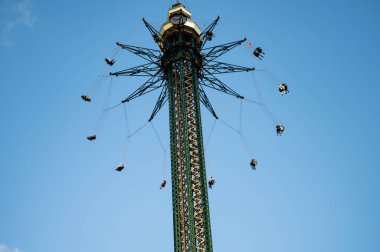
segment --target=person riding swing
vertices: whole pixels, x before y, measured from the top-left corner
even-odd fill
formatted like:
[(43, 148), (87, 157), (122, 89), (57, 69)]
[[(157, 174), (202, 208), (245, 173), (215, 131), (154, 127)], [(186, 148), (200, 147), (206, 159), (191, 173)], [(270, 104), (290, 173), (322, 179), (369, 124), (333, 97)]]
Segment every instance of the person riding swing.
[(250, 165), (253, 170), (256, 170), (257, 162), (257, 160), (256, 159), (252, 159), (250, 162)]
[(165, 187), (167, 182), (168, 181), (164, 180), (161, 182), (160, 189), (161, 189)]
[(114, 169), (119, 172), (120, 172), (126, 167), (122, 164), (116, 168)]
[(265, 51), (264, 53), (261, 47), (257, 47), (254, 51), (253, 54), (254, 56), (261, 60), (262, 60), (263, 56), (264, 58), (265, 53)]
[(215, 180), (212, 176), (208, 182), (208, 185), (211, 190), (213, 188), (211, 187), (215, 184)]
[(206, 34), (206, 39), (209, 41), (211, 41), (215, 35), (214, 34), (213, 32), (209, 31), (207, 31)]
[(286, 128), (282, 125), (276, 125), (276, 128), (277, 136), (281, 136), (285, 129)]
[(290, 93), (289, 92), (287, 85), (284, 83), (283, 83), (279, 85), (279, 91), (282, 95)]
[(82, 95), (81, 97), (84, 101), (89, 102), (91, 101), (91, 98), (86, 95)]
[(113, 59), (111, 59), (107, 57), (106, 56), (105, 61), (106, 63), (111, 66), (115, 63), (115, 60)]
[(87, 137), (87, 140), (92, 141), (96, 140), (96, 135), (91, 135)]

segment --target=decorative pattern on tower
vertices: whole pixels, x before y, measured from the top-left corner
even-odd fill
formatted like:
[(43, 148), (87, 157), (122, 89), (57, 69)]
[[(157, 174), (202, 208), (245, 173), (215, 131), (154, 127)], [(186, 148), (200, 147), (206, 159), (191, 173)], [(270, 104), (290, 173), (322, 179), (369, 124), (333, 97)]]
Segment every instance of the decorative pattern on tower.
[(235, 47), (243, 43), (245, 39), (204, 49), (206, 43), (214, 38), (213, 31), (218, 22), (219, 17), (214, 21), (202, 32), (191, 18), (191, 14), (181, 3), (177, 3), (169, 10), (167, 22), (163, 24), (160, 33), (143, 18), (145, 24), (158, 46), (159, 50), (145, 48), (116, 43), (121, 47), (147, 60), (146, 64), (109, 74), (116, 76), (146, 76), (150, 78), (133, 93), (120, 103), (125, 103), (154, 90), (161, 89), (160, 95), (149, 120), (150, 122), (168, 100), (169, 102), (171, 150), (172, 193), (175, 252), (213, 252), (212, 243), (205, 162), (200, 107), (200, 102), (209, 110), (214, 117), (218, 118), (203, 88), (208, 87), (242, 99), (243, 97), (214, 76), (218, 74), (247, 71), (253, 71), (254, 69), (216, 61), (219, 57)]

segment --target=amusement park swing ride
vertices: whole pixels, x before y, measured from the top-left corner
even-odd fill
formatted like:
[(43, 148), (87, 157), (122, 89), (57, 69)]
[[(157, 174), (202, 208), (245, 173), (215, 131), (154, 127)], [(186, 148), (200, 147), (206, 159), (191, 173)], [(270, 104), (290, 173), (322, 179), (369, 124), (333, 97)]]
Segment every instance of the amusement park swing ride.
[[(201, 104), (207, 109), (216, 120), (221, 120), (215, 111), (206, 93), (206, 89), (212, 89), (232, 96), (238, 99), (250, 102), (262, 107), (264, 112), (270, 111), (263, 101), (256, 102), (248, 99), (234, 90), (217, 77), (223, 74), (230, 73), (255, 71), (254, 67), (241, 66), (220, 61), (220, 57), (238, 46), (245, 46), (258, 60), (262, 60), (265, 54), (262, 48), (258, 47), (252, 50), (253, 43), (244, 38), (233, 42), (207, 47), (208, 42), (214, 40), (214, 30), (221, 17), (216, 18), (206, 29), (201, 30), (192, 18), (191, 14), (183, 4), (177, 2), (168, 10), (168, 18), (159, 31), (143, 19), (145, 25), (158, 47), (157, 49), (152, 49), (120, 43), (116, 43), (120, 51), (116, 51), (113, 56), (105, 59), (105, 63), (111, 67), (115, 64), (121, 49), (130, 52), (145, 60), (145, 64), (109, 73), (109, 77), (128, 76), (140, 76), (148, 78), (143, 84), (118, 104), (104, 109), (103, 114), (131, 102), (135, 99), (153, 91), (160, 91), (159, 96), (149, 119), (137, 132), (148, 123), (152, 121), (163, 106), (168, 102), (169, 110), (172, 200), (173, 205), (174, 245), (175, 252), (213, 252), (208, 197), (208, 190), (215, 184), (215, 180), (212, 176), (207, 181), (201, 117)], [(84, 102), (91, 102), (96, 91), (107, 76), (101, 76), (87, 94), (80, 96)], [(278, 83), (278, 90), (282, 95), (290, 93), (285, 83)], [(286, 130), (283, 125), (275, 124), (275, 131), (279, 137)], [(252, 158), (248, 164), (255, 170), (259, 162)], [(87, 137), (87, 141), (95, 141), (98, 136), (94, 133)], [(122, 164), (114, 169), (118, 172), (122, 172), (126, 164)], [(159, 189), (166, 187), (167, 181), (163, 179)]]

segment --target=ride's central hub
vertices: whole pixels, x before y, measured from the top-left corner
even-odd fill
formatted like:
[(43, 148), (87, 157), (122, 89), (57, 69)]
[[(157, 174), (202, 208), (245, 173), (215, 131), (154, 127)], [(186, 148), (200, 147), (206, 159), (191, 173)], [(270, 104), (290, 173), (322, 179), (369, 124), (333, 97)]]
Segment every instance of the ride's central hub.
[(199, 52), (198, 50), (184, 46), (177, 46), (168, 51), (162, 56), (161, 61), (161, 68), (166, 74), (169, 69), (174, 64), (180, 61), (189, 62), (191, 62), (193, 66), (195, 66), (198, 71), (202, 68), (203, 62), (203, 57)]

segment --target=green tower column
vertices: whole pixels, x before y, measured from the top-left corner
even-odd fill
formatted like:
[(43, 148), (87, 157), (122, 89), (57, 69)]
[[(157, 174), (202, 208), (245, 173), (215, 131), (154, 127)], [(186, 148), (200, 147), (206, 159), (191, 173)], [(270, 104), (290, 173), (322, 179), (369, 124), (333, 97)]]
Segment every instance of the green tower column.
[(190, 19), (191, 15), (181, 4), (176, 4), (169, 11), (169, 18), (178, 16), (186, 16), (186, 21), (178, 24), (167, 22), (163, 27), (161, 33), (166, 50), (162, 59), (162, 67), (167, 77), (168, 82), (171, 153), (172, 186), (173, 208), (174, 240), (175, 252), (212, 252), (212, 244), (210, 218), (208, 202), (206, 173), (201, 120), (198, 80), (199, 72), (202, 66), (202, 58), (199, 51), (200, 33), (194, 22)]

